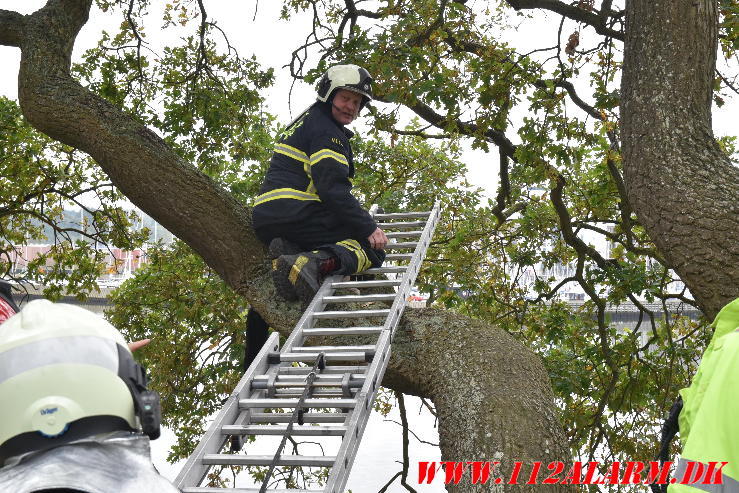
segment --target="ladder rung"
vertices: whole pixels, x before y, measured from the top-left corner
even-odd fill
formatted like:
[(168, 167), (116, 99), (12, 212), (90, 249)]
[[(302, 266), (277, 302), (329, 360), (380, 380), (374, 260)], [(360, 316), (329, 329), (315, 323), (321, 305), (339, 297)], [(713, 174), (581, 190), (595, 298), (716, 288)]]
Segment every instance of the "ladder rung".
[(347, 288), (369, 288), (378, 287), (399, 286), (402, 282), (399, 280), (375, 280), (373, 281), (348, 281), (332, 282), (331, 287), (336, 289)]
[(417, 242), (399, 242), (395, 243), (388, 243), (385, 248), (386, 250), (407, 249), (415, 248), (417, 246)]
[(413, 254), (409, 253), (392, 253), (386, 255), (385, 260), (389, 261), (410, 260), (412, 258)]
[(407, 270), (407, 266), (386, 266), (388, 267), (372, 268), (362, 272), (362, 274), (374, 274), (397, 273), (403, 273)]
[[(246, 408), (295, 408), (298, 404), (299, 399), (272, 399), (267, 398), (263, 399), (243, 399), (239, 400), (239, 407), (243, 409)], [(315, 399), (309, 398), (304, 401), (301, 407), (310, 408), (354, 408), (357, 402), (353, 399)]]
[[(206, 454), (203, 458), (203, 463), (211, 465), (232, 465), (255, 466), (269, 466), (272, 462), (274, 457), (271, 455), (254, 455), (232, 454)], [(299, 466), (332, 467), (335, 461), (335, 457), (331, 456), (310, 456), (288, 455), (280, 455), (276, 461), (276, 465), (281, 466)]]
[[(182, 489), (182, 493), (258, 493), (262, 490), (258, 488), (231, 488), (223, 487), (225, 488), (209, 487), (187, 487)], [(268, 489), (268, 493), (324, 493), (324, 490), (292, 489)]]
[[(271, 388), (273, 388), (278, 392), (285, 389), (289, 389), (290, 392), (294, 392), (297, 389), (303, 389), (305, 385), (305, 381), (287, 381), (285, 382), (275, 382)], [(330, 393), (335, 391), (335, 389), (341, 387), (341, 382), (330, 382), (316, 383), (314, 382), (311, 386), (314, 395), (318, 392), (323, 392)], [(259, 384), (252, 384), (252, 390), (266, 390), (268, 387), (266, 382), (262, 382)], [(356, 384), (351, 387), (356, 388), (361, 386), (361, 385)]]
[(375, 214), (373, 218), (377, 220), (392, 219), (418, 218), (427, 218), (430, 214), (430, 212), (406, 212), (402, 213), (397, 213)]
[(370, 295), (353, 295), (331, 296), (324, 297), (322, 301), (326, 303), (334, 303), (371, 302), (394, 301), (396, 294), (374, 294)]
[(345, 328), (319, 328), (303, 329), (303, 336), (323, 336), (346, 335), (372, 335), (379, 334), (383, 329), (383, 327), (349, 327)]
[[(311, 395), (316, 398), (339, 398), (352, 397), (356, 395), (358, 388), (350, 388), (348, 397), (343, 391), (343, 389), (337, 388), (319, 388), (312, 391)], [(279, 389), (275, 391), (274, 397), (279, 398), (298, 398), (302, 396), (304, 388), (297, 388)]]
[[(222, 427), (222, 434), (229, 435), (284, 435), (287, 430), (287, 426), (275, 425), (228, 425)], [(346, 426), (306, 426), (294, 425), (290, 436), (343, 436), (347, 430)]]
[(421, 231), (407, 231), (403, 232), (391, 232), (385, 234), (389, 238), (420, 238), (423, 232)]
[(373, 351), (375, 350), (375, 345), (361, 345), (357, 346), (305, 346), (292, 348), (292, 352), (311, 352), (315, 353), (319, 352), (334, 353), (336, 352)]
[[(352, 351), (354, 352), (348, 352), (326, 353), (324, 355), (326, 361), (367, 361), (369, 356), (367, 352)], [(295, 362), (314, 363), (320, 353), (317, 352), (306, 352), (304, 353), (280, 353), (279, 356), (281, 362)]]
[[(337, 381), (327, 382), (311, 385), (312, 390), (311, 396), (315, 398), (338, 398), (353, 396), (363, 384), (364, 380), (350, 380), (346, 384), (346, 389), (343, 381)], [(304, 381), (282, 382), (275, 382), (271, 388), (275, 391), (270, 397), (286, 398), (291, 397), (300, 397), (304, 391), (305, 383)], [(252, 390), (268, 390), (267, 382), (262, 382), (252, 386)], [(346, 391), (350, 392), (349, 396), (344, 393)]]
[(424, 221), (413, 221), (411, 222), (392, 222), (378, 223), (378, 227), (382, 229), (412, 229), (421, 227), (421, 228), (425, 226), (426, 222)]
[[(307, 375), (278, 375), (275, 382), (275, 387), (281, 387), (303, 385)], [(340, 385), (344, 378), (343, 374), (328, 375), (320, 374), (315, 377), (313, 386), (332, 386), (336, 384)], [(259, 375), (254, 377), (252, 384), (252, 389), (265, 389), (270, 378), (266, 375)], [(354, 384), (360, 385), (364, 380), (364, 374), (351, 374), (350, 381)]]
[[(348, 415), (347, 413), (303, 413), (303, 421), (306, 423), (344, 423)], [(292, 413), (259, 413), (253, 412), (249, 414), (250, 422), (261, 423), (288, 423), (292, 418)]]
[(344, 311), (330, 311), (316, 312), (312, 315), (314, 319), (335, 319), (352, 318), (375, 317), (382, 317), (386, 316), (390, 313), (390, 309), (380, 309), (376, 310), (366, 310)]
[[(354, 365), (350, 366), (346, 365), (328, 365), (321, 373), (321, 375), (342, 375), (346, 373), (364, 374), (368, 367), (363, 365)], [(312, 371), (312, 367), (302, 367), (284, 366), (279, 368), (278, 373), (280, 375), (306, 375)]]

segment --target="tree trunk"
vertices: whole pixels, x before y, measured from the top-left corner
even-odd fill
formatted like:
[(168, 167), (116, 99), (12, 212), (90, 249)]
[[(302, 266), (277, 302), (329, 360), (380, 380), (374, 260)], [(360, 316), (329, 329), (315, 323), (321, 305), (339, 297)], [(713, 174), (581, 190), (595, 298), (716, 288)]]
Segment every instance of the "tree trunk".
[[(188, 244), (237, 292), (244, 295), (271, 324), (286, 333), (300, 316), (298, 305), (276, 301), (262, 247), (252, 231), (250, 211), (231, 197), (206, 176), (177, 156), (157, 135), (103, 99), (86, 90), (70, 77), (69, 69), (74, 39), (89, 15), (91, 0), (49, 0), (44, 8), (29, 16), (19, 16), (12, 12), (0, 11), (0, 34), (0, 43), (21, 47), (22, 54), (19, 81), (19, 97), (23, 113), (35, 127), (59, 141), (89, 153), (132, 202)], [(539, 357), (501, 330), (449, 313), (434, 310), (410, 311), (402, 319), (384, 384), (395, 389), (432, 399), (438, 410), (443, 460), (502, 460), (504, 471), (510, 471), (513, 461), (568, 461), (570, 456), (566, 439), (558, 419), (549, 379)], [(459, 486), (450, 485), (450, 491), (471, 491), (468, 475)]]
[[(538, 481), (545, 477), (544, 468), (553, 461), (569, 462), (569, 454), (556, 411), (552, 406), (550, 379), (538, 358), (505, 331), (441, 310), (407, 310), (398, 331), (392, 349), (392, 356), (384, 384), (402, 392), (430, 398), (434, 402), (439, 419), (440, 443), (443, 461), (476, 460), (501, 461), (500, 476), (507, 482), (515, 461), (523, 461), (523, 466), (518, 483), (525, 483), (535, 460), (544, 463)], [(494, 491), (491, 485), (475, 488), (469, 485), (469, 475), (463, 483), (448, 486), (449, 492)], [(569, 487), (559, 485), (547, 487), (540, 484), (528, 487), (533, 491), (570, 491)]]
[(717, 46), (717, 3), (713, 0), (628, 0), (621, 101), (621, 125), (625, 179), (630, 202), (647, 232), (674, 270), (679, 274), (708, 317), (714, 317), (721, 307), (739, 295), (739, 244), (736, 233), (739, 229), (739, 172), (715, 142), (711, 124), (711, 106)]

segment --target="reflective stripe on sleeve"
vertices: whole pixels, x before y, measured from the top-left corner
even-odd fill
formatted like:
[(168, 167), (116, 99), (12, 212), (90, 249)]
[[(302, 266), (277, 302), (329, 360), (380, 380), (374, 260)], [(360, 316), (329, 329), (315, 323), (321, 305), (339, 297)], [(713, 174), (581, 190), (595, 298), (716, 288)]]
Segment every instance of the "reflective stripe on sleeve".
[(279, 143), (275, 145), (274, 152), (277, 153), (282, 154), (297, 160), (303, 163), (310, 163), (307, 154), (294, 147), (290, 146), (286, 144)]
[(312, 166), (316, 164), (323, 159), (327, 158), (331, 158), (349, 167), (348, 159), (342, 154), (337, 152), (330, 149), (321, 149), (315, 153), (310, 156), (310, 165)]
[[(688, 459), (680, 458), (676, 467), (674, 477), (677, 481), (673, 484), (688, 486), (703, 491), (711, 493), (739, 493), (739, 481), (729, 476), (723, 471), (718, 472), (716, 469), (720, 467), (722, 463), (718, 463), (715, 467), (698, 461), (692, 461)], [(687, 472), (691, 473), (687, 480), (696, 482), (682, 482)], [(703, 484), (703, 482), (717, 482), (720, 478), (721, 484)], [(688, 469), (690, 463), (694, 463), (689, 472)], [(697, 466), (698, 471), (694, 470)]]
[(286, 198), (287, 199), (292, 199), (306, 201), (321, 201), (318, 195), (290, 188), (280, 188), (265, 193), (258, 196), (254, 205), (256, 206), (269, 201), (273, 200)]

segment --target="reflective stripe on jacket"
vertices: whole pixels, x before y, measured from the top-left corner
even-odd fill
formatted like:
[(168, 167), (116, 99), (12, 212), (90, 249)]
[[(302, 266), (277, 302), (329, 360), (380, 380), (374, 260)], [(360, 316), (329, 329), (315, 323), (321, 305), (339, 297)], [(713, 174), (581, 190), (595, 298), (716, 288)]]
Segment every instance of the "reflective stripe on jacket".
[(739, 298), (727, 305), (721, 310), (712, 324), (715, 329), (712, 339), (702, 358), (699, 368), (690, 386), (680, 391), (684, 403), (679, 418), (679, 434), (682, 445), (682, 453), (675, 476), (677, 482), (683, 482), (683, 472), (688, 466), (688, 462), (703, 463), (705, 472), (709, 469), (708, 464), (727, 462), (721, 469), (722, 484), (701, 484), (712, 480), (699, 473), (700, 467), (695, 467), (690, 479), (695, 478), (699, 481), (691, 485), (673, 484), (668, 487), (669, 493), (695, 493), (702, 491), (721, 493), (739, 493), (739, 384), (739, 307)]
[(352, 133), (336, 123), (331, 116), (331, 105), (318, 102), (299, 120), (282, 134), (277, 143), (263, 184), (254, 206), (254, 227), (259, 228), (266, 225), (300, 221), (322, 209), (328, 210), (342, 223), (346, 225), (360, 238), (367, 238), (377, 227), (375, 222), (351, 193), (354, 170), (353, 156), (349, 140)]

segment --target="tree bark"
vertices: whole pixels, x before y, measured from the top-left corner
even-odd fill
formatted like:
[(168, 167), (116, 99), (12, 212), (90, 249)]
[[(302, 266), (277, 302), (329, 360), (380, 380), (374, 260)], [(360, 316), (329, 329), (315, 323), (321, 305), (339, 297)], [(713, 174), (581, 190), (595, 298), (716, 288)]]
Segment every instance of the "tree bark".
[(713, 318), (723, 305), (739, 296), (739, 244), (736, 233), (739, 229), (739, 173), (714, 140), (711, 123), (711, 104), (717, 45), (717, 3), (712, 0), (627, 0), (627, 19), (622, 80), (621, 123), (625, 180), (629, 199), (641, 222), (670, 265), (682, 278), (707, 316)]
[[(27, 17), (0, 12), (7, 28), (23, 33), (18, 42), (22, 52), (19, 80), (19, 98), (24, 115), (35, 127), (59, 141), (89, 153), (132, 202), (188, 244), (237, 292), (246, 297), (272, 326), (287, 333), (300, 316), (298, 305), (277, 301), (269, 275), (263, 248), (252, 231), (250, 211), (190, 164), (183, 161), (157, 135), (130, 116), (72, 80), (69, 70), (74, 39), (88, 18), (91, 0), (49, 0), (44, 8)], [(513, 461), (569, 461), (570, 453), (557, 413), (548, 376), (539, 357), (501, 330), (450, 313), (426, 310), (406, 313), (399, 329), (384, 384), (392, 388), (432, 399), (438, 409), (442, 455), (445, 460), (501, 460), (509, 472)], [(450, 485), (450, 491), (472, 491), (468, 476), (459, 485)], [(564, 486), (552, 486), (553, 490), (570, 489)]]

